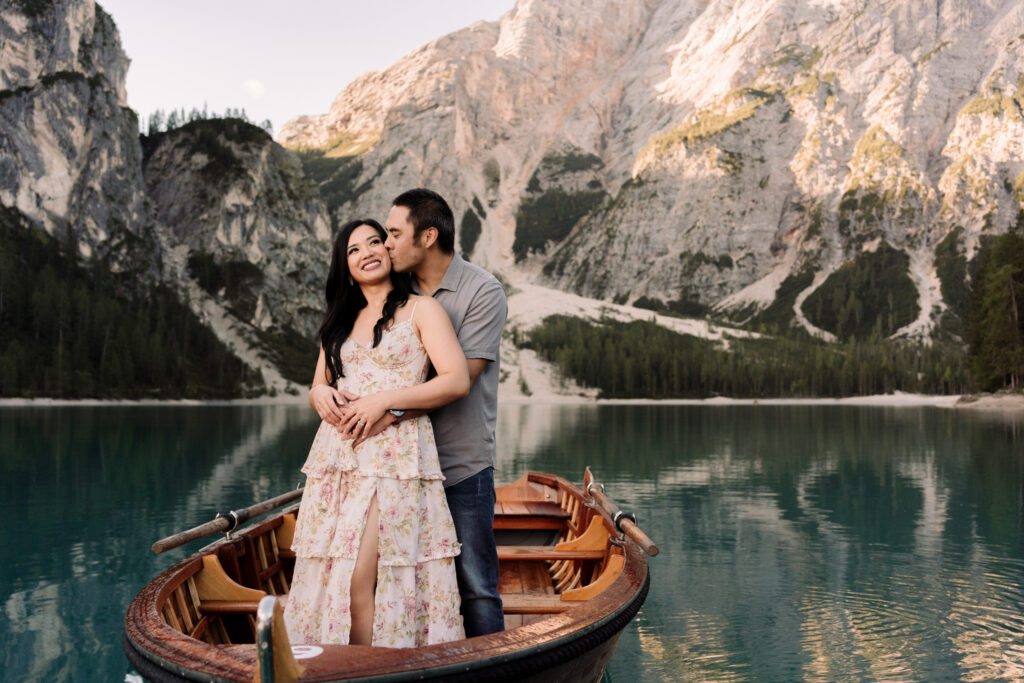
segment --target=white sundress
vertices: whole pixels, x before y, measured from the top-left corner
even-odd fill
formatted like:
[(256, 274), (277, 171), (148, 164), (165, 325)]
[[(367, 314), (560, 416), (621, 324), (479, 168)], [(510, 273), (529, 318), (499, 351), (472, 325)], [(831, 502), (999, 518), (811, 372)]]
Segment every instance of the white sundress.
[[(342, 440), (336, 429), (324, 421), (320, 426), (302, 470), (307, 476), (293, 543), (297, 562), (284, 614), (291, 643), (348, 644), (351, 625), (350, 582), (370, 502), (376, 492), (379, 512), (379, 545), (372, 645), (390, 647), (415, 647), (465, 638), (454, 562), (459, 546), (444, 492), (433, 431), (428, 416), (402, 421), (353, 449), (351, 440)], [(337, 385), (361, 396), (425, 382), (430, 362), (410, 318), (385, 330), (378, 347), (363, 347), (349, 338), (340, 348), (344, 376)]]

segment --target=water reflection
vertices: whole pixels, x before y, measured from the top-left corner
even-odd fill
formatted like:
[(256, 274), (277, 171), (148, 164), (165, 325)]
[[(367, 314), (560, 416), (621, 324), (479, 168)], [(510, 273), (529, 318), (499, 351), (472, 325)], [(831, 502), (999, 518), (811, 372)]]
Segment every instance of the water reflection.
[[(512, 481), (528, 469), (560, 473), (578, 481), (589, 464), (616, 500), (634, 511), (663, 552), (650, 562), (653, 584), (647, 604), (622, 637), (609, 671), (612, 681), (661, 681), (1023, 679), (1024, 673), (1024, 421), (1019, 416), (964, 413), (950, 410), (791, 406), (579, 406), (509, 405), (499, 410), (499, 481)], [(148, 579), (204, 542), (157, 557), (148, 552), (153, 540), (295, 486), (317, 423), (307, 407), (269, 407), (67, 408), (0, 409), (0, 510), (8, 522), (0, 527), (0, 544), (11, 549), (0, 566), (0, 668), (10, 680), (122, 680), (128, 667), (119, 649), (124, 607)]]
[(311, 440), (308, 410), (281, 406), (269, 408), (207, 407), (142, 408), (138, 407), (0, 409), (0, 511), (6, 521), (0, 528), (0, 545), (10, 549), (0, 570), (0, 594), (4, 607), (0, 629), (4, 645), (1, 665), (5, 680), (122, 680), (128, 667), (121, 653), (120, 638), (125, 606), (147, 580), (203, 542), (156, 557), (148, 549), (153, 540), (209, 519), (219, 511), (239, 507), (294, 486), (296, 474)]
[(1020, 417), (965, 414), (952, 410), (787, 406), (696, 407), (642, 406), (558, 407), (549, 411), (572, 428), (550, 430), (550, 441), (529, 451), (503, 452), (510, 479), (526, 468), (578, 474), (589, 463), (619, 501), (640, 512), (641, 522), (663, 550), (651, 563), (655, 584), (633, 631), (627, 632), (611, 668), (612, 680), (664, 680), (1017, 679), (1023, 674), (1024, 468)]

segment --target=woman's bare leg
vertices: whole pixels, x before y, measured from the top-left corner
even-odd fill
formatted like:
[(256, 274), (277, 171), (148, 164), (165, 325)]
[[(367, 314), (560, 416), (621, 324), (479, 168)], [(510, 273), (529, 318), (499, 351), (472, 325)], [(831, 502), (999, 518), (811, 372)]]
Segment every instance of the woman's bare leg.
[(367, 513), (366, 526), (362, 537), (351, 580), (350, 591), (351, 613), (351, 627), (349, 643), (355, 645), (372, 645), (375, 591), (377, 579), (379, 514), (376, 493), (371, 500)]

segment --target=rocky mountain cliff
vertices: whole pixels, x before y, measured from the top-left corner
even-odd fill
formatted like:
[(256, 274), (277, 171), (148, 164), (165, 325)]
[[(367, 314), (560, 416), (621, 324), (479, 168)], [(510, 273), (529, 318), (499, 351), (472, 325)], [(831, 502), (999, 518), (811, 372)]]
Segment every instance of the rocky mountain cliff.
[(159, 269), (159, 254), (139, 246), (152, 239), (153, 223), (145, 205), (136, 114), (127, 107), (124, 83), (129, 61), (122, 49), (113, 19), (92, 2), (35, 2), (7, 0), (0, 7), (0, 204), (17, 209), (59, 240), (72, 244), (84, 258), (104, 258), (115, 268), (142, 268), (153, 276)]
[[(161, 288), (161, 311), (185, 302), (196, 325), (211, 328), (231, 352), (202, 341), (244, 383), (247, 391), (291, 389), (308, 378), (333, 221), (362, 215), (383, 216), (393, 195), (414, 185), (432, 186), (450, 198), (456, 211), (459, 249), (472, 260), (502, 274), (514, 292), (509, 336), (519, 337), (536, 323), (537, 303), (591, 317), (647, 315), (646, 308), (683, 315), (706, 314), (761, 328), (796, 326), (826, 340), (871, 337), (961, 338), (971, 260), (985, 236), (1003, 232), (1016, 221), (1024, 198), (1024, 5), (1008, 0), (632, 0), (521, 0), (500, 22), (475, 24), (417, 49), (384, 71), (368, 73), (346, 86), (325, 115), (299, 117), (283, 127), (276, 144), (257, 128), (236, 120), (201, 120), (140, 140), (136, 115), (125, 104), (127, 62), (112, 19), (91, 0), (0, 0), (0, 225), (5, 231), (44, 230), (92, 267), (116, 272), (102, 295), (127, 316), (117, 347), (130, 350), (186, 315), (155, 319), (138, 300)], [(44, 336), (57, 345), (55, 377), (64, 380), (62, 343), (75, 337), (64, 314), (47, 316), (54, 328), (44, 335), (31, 288), (23, 287), (18, 349), (0, 347), (4, 367), (21, 367)], [(67, 351), (76, 362), (94, 362), (89, 381), (100, 387), (108, 370), (110, 324), (91, 321), (98, 337)], [(524, 350), (506, 345), (503, 364), (513, 384), (526, 385)], [(66, 307), (59, 268), (48, 274), (47, 300)], [(122, 386), (132, 386), (143, 369), (139, 364), (119, 369)], [(713, 337), (710, 325), (687, 320), (686, 334)], [(62, 257), (43, 254), (38, 263), (65, 263)], [(234, 380), (220, 376), (218, 393)]]
[(500, 22), (476, 24), (423, 46), (384, 71), (365, 74), (344, 89), (324, 116), (302, 116), (283, 127), (277, 140), (316, 158), (315, 176), (336, 215), (382, 215), (395, 192), (422, 183), (451, 197), (460, 225), (459, 245), (474, 261), (516, 280), (532, 281), (603, 299), (689, 313), (711, 309), (737, 320), (794, 324), (827, 339), (876, 327), (884, 336), (917, 337), (957, 330), (968, 261), (982, 234), (1004, 232), (1015, 220), (1024, 198), (1024, 4), (1010, 0), (713, 0), (707, 1), (521, 0)]
[[(162, 311), (182, 300), (206, 327), (250, 367), (237, 372), (244, 389), (294, 390), (296, 382), (307, 383), (315, 360), (315, 344), (330, 237), (329, 220), (319, 195), (304, 175), (297, 156), (273, 142), (263, 130), (236, 119), (199, 120), (145, 139), (145, 155), (140, 141), (137, 115), (126, 105), (125, 78), (128, 66), (113, 19), (91, 0), (1, 0), (0, 15), (0, 200), (8, 229), (42, 229), (76, 255), (81, 264), (121, 273), (115, 293), (104, 292), (126, 310), (138, 311), (138, 298), (158, 296)], [(81, 345), (103, 349), (96, 360), (83, 351), (77, 363), (95, 363), (93, 386), (103, 387), (109, 329), (98, 340), (83, 340)], [(152, 325), (154, 320), (121, 319), (125, 339)], [(52, 338), (62, 340), (74, 335), (60, 315)], [(76, 276), (74, 287), (82, 287), (83, 277)]]
[[(316, 336), (322, 310), (322, 289), (326, 274), (331, 237), (327, 214), (317, 190), (305, 176), (297, 157), (277, 144), (262, 129), (237, 119), (196, 120), (174, 130), (143, 138), (145, 187), (170, 255), (168, 260), (179, 281), (192, 284), (192, 297), (214, 307), (208, 311), (233, 329), (231, 340), (263, 350), (251, 361), (259, 365), (260, 354), (294, 382), (306, 383), (315, 362)], [(226, 336), (225, 324), (214, 325)]]

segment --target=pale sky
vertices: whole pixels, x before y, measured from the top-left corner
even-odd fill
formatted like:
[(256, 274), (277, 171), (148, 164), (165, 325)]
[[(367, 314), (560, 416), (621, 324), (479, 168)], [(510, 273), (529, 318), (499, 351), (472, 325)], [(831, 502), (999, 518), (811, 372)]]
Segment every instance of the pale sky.
[(411, 0), (290, 0), (179, 0), (153, 3), (148, 0), (98, 0), (117, 24), (123, 47), (131, 61), (126, 83), (128, 103), (138, 114), (144, 129), (150, 113), (158, 109), (203, 109), (204, 101), (212, 112), (221, 113), (228, 108), (244, 108), (248, 117), (256, 123), (271, 119), (275, 136), (286, 121), (300, 114), (325, 114), (336, 95), (352, 80), (366, 71), (385, 68), (420, 45), (481, 20), (496, 21), (514, 6), (514, 0), (437, 0), (428, 3)]

